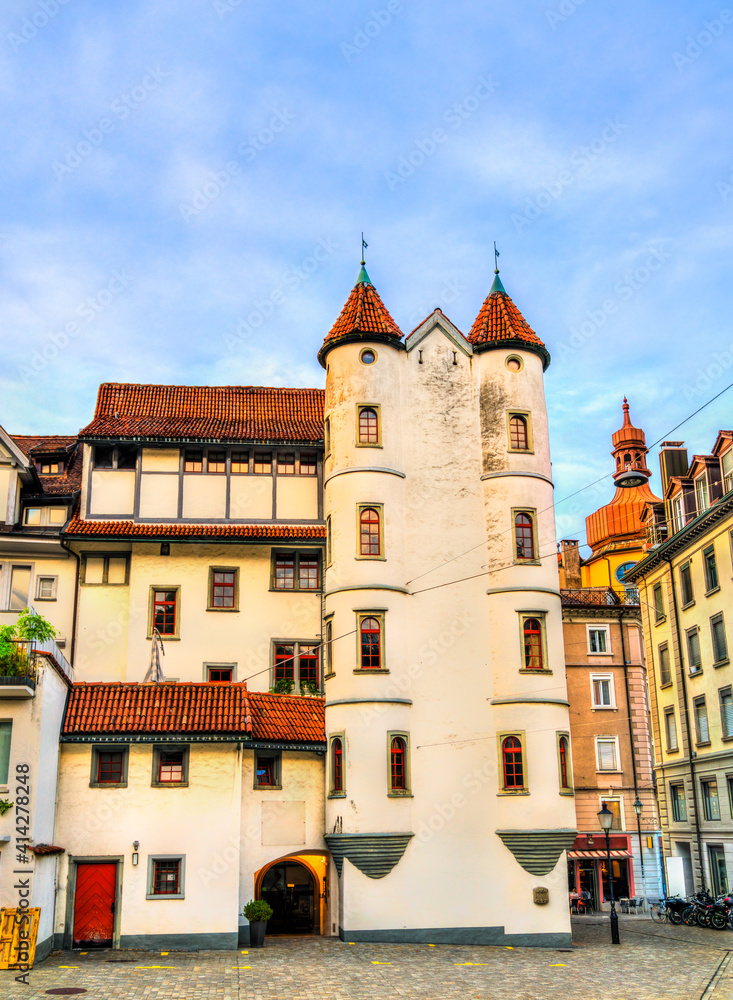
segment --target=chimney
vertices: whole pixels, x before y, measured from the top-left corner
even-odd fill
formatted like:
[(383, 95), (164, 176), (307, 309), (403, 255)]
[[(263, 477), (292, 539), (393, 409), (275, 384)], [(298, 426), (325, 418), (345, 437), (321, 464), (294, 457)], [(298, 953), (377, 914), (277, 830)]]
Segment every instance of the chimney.
[(561, 587), (568, 589), (580, 589), (582, 585), (581, 582), (580, 561), (579, 544), (577, 540), (561, 540), (561, 566), (560, 571)]
[(662, 482), (662, 497), (665, 493), (671, 477), (683, 477), (687, 474), (689, 466), (687, 452), (683, 441), (666, 441), (662, 443), (659, 457)]

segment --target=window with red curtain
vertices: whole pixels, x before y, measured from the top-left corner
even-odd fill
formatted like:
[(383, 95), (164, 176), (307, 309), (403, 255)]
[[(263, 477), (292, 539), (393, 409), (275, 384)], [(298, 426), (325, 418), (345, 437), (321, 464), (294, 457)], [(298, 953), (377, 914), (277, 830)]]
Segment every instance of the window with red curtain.
[(381, 627), (379, 619), (372, 617), (362, 619), (360, 627), (361, 659), (361, 669), (381, 669)]
[(359, 443), (364, 444), (378, 444), (379, 440), (378, 417), (377, 413), (373, 408), (366, 407), (360, 410), (359, 417)]
[(334, 738), (331, 745), (332, 753), (332, 790), (335, 792), (343, 791), (343, 748), (341, 738)]
[(509, 424), (510, 432), (510, 447), (515, 450), (529, 450), (527, 422), (525, 417), (519, 415), (515, 415), (510, 418)]
[(380, 535), (380, 516), (378, 511), (373, 508), (362, 508), (360, 515), (360, 554), (363, 556), (377, 556), (381, 554)]
[(565, 789), (570, 787), (568, 776), (568, 739), (564, 736), (559, 739), (560, 778), (561, 780), (561, 787)]
[(541, 623), (539, 619), (533, 618), (528, 618), (524, 620), (523, 632), (524, 634), (524, 665), (525, 669), (531, 669), (542, 670), (544, 666)]
[(514, 736), (508, 736), (502, 742), (502, 748), (504, 783), (505, 788), (509, 789), (524, 788), (522, 752), (521, 740)]
[(533, 520), (530, 514), (524, 513), (519, 513), (515, 515), (515, 532), (516, 554), (517, 559), (524, 560), (535, 559), (535, 549), (533, 525)]
[(392, 790), (406, 790), (406, 741), (401, 737), (394, 737), (391, 742), (390, 755), (390, 786)]

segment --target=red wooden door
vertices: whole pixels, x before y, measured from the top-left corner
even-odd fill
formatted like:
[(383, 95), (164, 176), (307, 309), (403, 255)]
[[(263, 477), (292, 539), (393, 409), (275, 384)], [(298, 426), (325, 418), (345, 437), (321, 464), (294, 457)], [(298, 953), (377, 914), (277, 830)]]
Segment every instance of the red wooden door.
[(111, 946), (113, 937), (116, 888), (117, 864), (113, 863), (78, 863), (76, 885), (73, 939), (74, 946)]

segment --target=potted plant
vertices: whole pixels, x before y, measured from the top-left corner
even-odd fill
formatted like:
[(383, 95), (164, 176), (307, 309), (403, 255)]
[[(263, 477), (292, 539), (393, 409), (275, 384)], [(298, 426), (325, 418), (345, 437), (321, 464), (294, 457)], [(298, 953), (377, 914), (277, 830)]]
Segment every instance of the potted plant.
[(249, 920), (250, 938), (250, 947), (263, 947), (267, 922), (273, 916), (273, 911), (267, 902), (260, 900), (254, 901), (254, 900), (245, 905), (244, 912), (244, 916)]
[(275, 681), (274, 686), (270, 689), (271, 693), (291, 694), (294, 687), (294, 680), (287, 678), (281, 678)]
[(302, 696), (318, 696), (318, 686), (313, 680), (305, 680), (300, 682), (300, 691)]

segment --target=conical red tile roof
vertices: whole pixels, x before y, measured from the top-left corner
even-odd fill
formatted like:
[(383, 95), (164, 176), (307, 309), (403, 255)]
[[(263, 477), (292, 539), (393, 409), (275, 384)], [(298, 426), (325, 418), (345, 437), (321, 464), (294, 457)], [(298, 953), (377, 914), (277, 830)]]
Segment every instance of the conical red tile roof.
[(532, 350), (542, 358), (544, 369), (549, 365), (550, 356), (544, 344), (528, 324), (511, 298), (506, 292), (497, 275), (492, 290), (484, 302), (467, 338), (476, 350), (504, 347), (513, 347)]
[(358, 279), (339, 317), (326, 337), (318, 356), (320, 362), (325, 368), (324, 360), (328, 350), (338, 342), (361, 339), (370, 340), (378, 340), (397, 343), (402, 339), (403, 334), (391, 316), (368, 277), (363, 267)]

